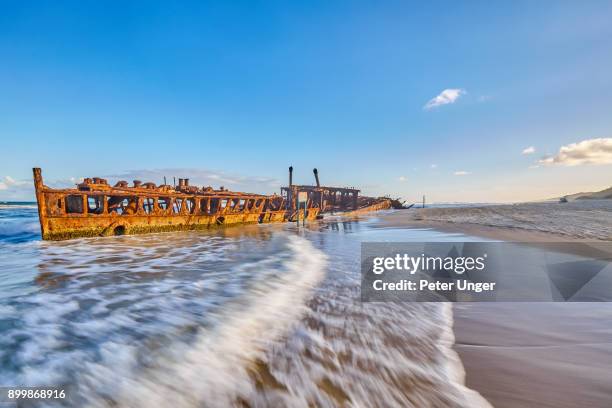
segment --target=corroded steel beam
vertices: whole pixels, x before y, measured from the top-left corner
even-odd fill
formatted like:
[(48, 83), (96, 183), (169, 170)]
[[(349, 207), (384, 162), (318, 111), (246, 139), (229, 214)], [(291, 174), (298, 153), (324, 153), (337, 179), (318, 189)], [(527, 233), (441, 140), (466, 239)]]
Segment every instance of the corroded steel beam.
[(313, 186), (307, 185), (293, 185), (288, 187), (281, 187), (281, 195), (285, 197), (290, 204), (291, 208), (295, 208), (295, 198), (301, 192), (306, 193), (308, 198), (308, 202), (311, 202), (313, 207), (320, 208), (321, 212), (334, 212), (352, 211), (359, 208), (359, 189), (346, 187)]

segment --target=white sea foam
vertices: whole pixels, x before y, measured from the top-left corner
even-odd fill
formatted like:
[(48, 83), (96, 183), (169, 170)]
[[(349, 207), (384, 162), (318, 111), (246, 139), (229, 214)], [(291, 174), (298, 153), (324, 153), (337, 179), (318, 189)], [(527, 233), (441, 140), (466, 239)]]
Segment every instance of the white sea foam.
[[(247, 369), (254, 359), (261, 355), (266, 344), (281, 335), (294, 323), (305, 310), (305, 301), (313, 287), (323, 276), (327, 258), (308, 241), (296, 236), (288, 236), (288, 247), (292, 254), (283, 260), (281, 268), (268, 279), (256, 282), (249, 289), (249, 293), (238, 301), (227, 306), (219, 318), (221, 324), (210, 329), (202, 329), (195, 342), (178, 346), (170, 353), (160, 355), (152, 367), (143, 371), (137, 369), (137, 349), (124, 344), (109, 343), (104, 346), (102, 363), (88, 364), (85, 376), (87, 380), (81, 389), (89, 406), (107, 406), (107, 398), (98, 398), (100, 389), (105, 390), (104, 397), (110, 397), (121, 406), (160, 406), (191, 407), (200, 405), (225, 407), (230, 405), (240, 396), (254, 391)], [(261, 265), (243, 265), (239, 268), (248, 270)]]
[(0, 203), (0, 210), (25, 209), (37, 209), (37, 205), (35, 204), (18, 204), (4, 203)]
[(74, 405), (99, 407), (116, 406), (144, 407), (153, 406), (197, 407), (234, 405), (243, 400), (252, 406), (368, 406), (380, 400), (387, 406), (475, 406), (487, 403), (463, 385), (463, 369), (453, 350), (452, 312), (448, 304), (362, 304), (359, 300), (359, 242), (363, 239), (382, 239), (368, 228), (360, 232), (357, 224), (345, 223), (332, 228), (298, 234), (284, 226), (264, 226), (211, 233), (178, 233), (76, 240), (56, 243), (15, 244), (4, 262), (10, 266), (0, 277), (16, 295), (0, 300), (0, 317), (11, 321), (0, 335), (0, 358), (11, 363), (0, 368), (0, 384), (39, 385), (69, 384)]

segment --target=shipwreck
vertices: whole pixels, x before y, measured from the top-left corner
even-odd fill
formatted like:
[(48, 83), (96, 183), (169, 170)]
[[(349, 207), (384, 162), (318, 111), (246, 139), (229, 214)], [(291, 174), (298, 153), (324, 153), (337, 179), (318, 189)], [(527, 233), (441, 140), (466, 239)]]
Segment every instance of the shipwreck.
[(365, 212), (402, 207), (399, 202), (388, 197), (377, 198), (360, 196), (360, 190), (354, 188), (320, 186), (318, 172), (314, 169), (316, 185), (294, 185), (292, 181), (292, 166), (289, 170), (289, 185), (281, 188), (280, 194), (266, 195), (229, 191), (223, 188), (201, 187), (190, 185), (188, 178), (179, 178), (177, 185), (145, 183), (135, 179), (130, 186), (127, 181), (119, 181), (112, 186), (105, 179), (97, 177), (86, 178), (73, 189), (53, 189), (44, 184), (40, 167), (32, 169), (42, 236), (43, 240), (63, 240), (73, 238), (204, 229), (214, 227), (256, 223), (289, 222), (301, 218), (308, 220), (320, 219), (327, 213), (357, 214)]

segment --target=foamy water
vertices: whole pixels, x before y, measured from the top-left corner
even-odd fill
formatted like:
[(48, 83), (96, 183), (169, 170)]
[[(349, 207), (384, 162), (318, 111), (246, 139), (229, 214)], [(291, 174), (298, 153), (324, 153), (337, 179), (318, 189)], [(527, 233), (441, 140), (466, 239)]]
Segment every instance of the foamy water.
[(72, 405), (100, 407), (121, 406), (137, 407), (162, 406), (186, 407), (242, 405), (253, 406), (465, 406), (486, 405), (479, 395), (464, 387), (462, 365), (453, 351), (452, 312), (449, 304), (422, 304), (361, 303), (359, 299), (359, 245), (362, 240), (463, 240), (467, 238), (423, 230), (371, 229), (367, 222), (326, 222), (298, 230), (292, 225), (264, 225), (205, 232), (156, 234), (42, 243), (30, 230), (36, 222), (35, 214), (24, 215), (32, 209), (11, 209), (14, 216), (4, 215), (5, 224), (17, 229), (0, 240), (0, 385), (59, 385), (68, 387)]

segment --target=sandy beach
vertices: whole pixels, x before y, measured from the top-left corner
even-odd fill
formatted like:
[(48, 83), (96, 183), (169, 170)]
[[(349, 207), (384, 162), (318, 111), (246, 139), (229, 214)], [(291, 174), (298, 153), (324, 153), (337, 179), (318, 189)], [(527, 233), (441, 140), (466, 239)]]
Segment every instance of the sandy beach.
[(612, 318), (612, 305), (608, 303), (473, 303), (453, 304), (454, 328), (456, 339), (455, 349), (461, 358), (466, 374), (466, 386), (477, 391), (495, 407), (601, 407), (610, 406), (612, 399), (612, 330), (609, 323)]
[[(477, 391), (495, 407), (597, 407), (610, 406), (612, 402), (612, 331), (609, 324), (612, 318), (612, 305), (608, 303), (552, 303), (453, 303), (455, 346), (466, 372), (466, 386)], [(387, 215), (381, 218), (379, 225), (386, 227), (425, 227), (497, 240), (521, 242), (586, 241), (612, 240), (612, 199), (566, 203), (541, 203), (465, 208), (437, 208), (410, 210)]]
[(581, 200), (568, 203), (530, 203), (507, 205), (497, 205), (477, 207), (462, 207), (414, 209), (385, 216), (381, 221), (381, 226), (403, 226), (428, 227), (507, 241), (529, 241), (612, 240), (612, 200)]

